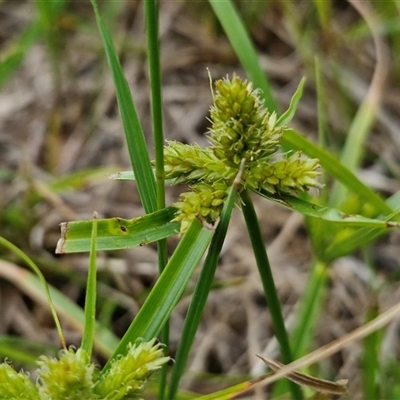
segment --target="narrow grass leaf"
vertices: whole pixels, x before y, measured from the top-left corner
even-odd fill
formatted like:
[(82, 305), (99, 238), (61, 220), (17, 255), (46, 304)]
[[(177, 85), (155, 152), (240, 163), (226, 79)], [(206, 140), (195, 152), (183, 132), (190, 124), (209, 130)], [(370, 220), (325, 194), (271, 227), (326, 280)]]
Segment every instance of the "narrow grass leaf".
[[(363, 228), (359, 229), (347, 229), (343, 232), (339, 232), (331, 241), (324, 253), (324, 259), (327, 260), (334, 261), (333, 260), (351, 253), (369, 244), (383, 235), (388, 233), (388, 230), (384, 228), (374, 228), (372, 229)], [(390, 223), (390, 221), (396, 222), (400, 221), (400, 209), (386, 218), (382, 222)]]
[(136, 178), (139, 194), (146, 213), (154, 212), (157, 208), (156, 193), (156, 185), (143, 132), (131, 94), (130, 90), (114, 47), (111, 37), (104, 24), (101, 17), (95, 0), (91, 0), (95, 13), (97, 22), (100, 32), (108, 61), (112, 72), (118, 105), (122, 120), (130, 158)]
[[(41, 280), (33, 273), (4, 260), (0, 260), (0, 276), (9, 281), (30, 297), (43, 304), (48, 303), (46, 291)], [(80, 332), (83, 332), (85, 319), (84, 312), (77, 304), (51, 285), (47, 285), (55, 309), (60, 316), (72, 327), (76, 329)], [(118, 343), (118, 339), (111, 331), (99, 324), (96, 324), (95, 346), (98, 352), (107, 358), (115, 349)]]
[(64, 349), (66, 349), (66, 344), (64, 336), (58, 316), (54, 306), (50, 291), (49, 286), (46, 281), (44, 276), (37, 265), (21, 250), (13, 244), (4, 238), (0, 236), (0, 244), (10, 250), (26, 263), (37, 276), (39, 279), (42, 286), (53, 318), (60, 338), (61, 343)]
[(168, 399), (172, 400), (175, 399), (181, 377), (182, 377), (189, 353), (202, 316), (203, 312), (212, 284), (221, 251), (225, 238), (232, 212), (234, 206), (237, 198), (237, 188), (240, 181), (241, 171), (239, 173), (230, 189), (228, 197), (222, 211), (216, 232), (212, 240), (200, 275), (195, 287), (191, 302), (186, 315), (185, 321), (177, 351), (169, 387)]
[(92, 353), (95, 330), (96, 316), (96, 303), (97, 291), (96, 287), (97, 281), (97, 267), (96, 263), (97, 259), (96, 247), (97, 237), (97, 220), (98, 216), (95, 211), (93, 218), (92, 227), (91, 243), (90, 258), (86, 289), (85, 304), (85, 322), (81, 348), (87, 353), (90, 359)]
[(286, 125), (291, 121), (294, 116), (303, 93), (304, 86), (306, 81), (306, 77), (303, 77), (300, 82), (294, 94), (291, 99), (289, 107), (278, 119), (276, 123), (279, 126)]
[(187, 232), (185, 233), (163, 272), (156, 283), (142, 307), (122, 339), (113, 355), (108, 361), (101, 373), (102, 375), (110, 368), (112, 361), (121, 354), (126, 354), (128, 343), (133, 342), (139, 338), (143, 338), (146, 341), (150, 340), (158, 335), (179, 300), (191, 277), (213, 236), (214, 232), (214, 228), (206, 225), (198, 219), (194, 219), (190, 225)]
[(375, 192), (360, 181), (347, 167), (342, 164), (334, 157), (324, 150), (317, 146), (300, 134), (292, 129), (288, 129), (283, 132), (282, 140), (281, 141), (282, 145), (290, 147), (296, 150), (300, 150), (310, 157), (319, 159), (320, 163), (324, 170), (332, 175), (344, 185), (359, 196), (364, 202), (373, 205), (376, 209), (378, 213), (389, 214), (393, 212), (393, 209)]
[[(179, 232), (180, 222), (171, 222), (175, 215), (176, 209), (171, 206), (162, 210), (136, 218), (128, 220), (116, 217), (107, 219), (99, 219), (97, 222), (97, 250), (112, 250), (125, 249), (140, 246), (176, 235)], [(93, 222), (89, 220), (87, 221), (79, 221), (63, 222), (61, 225), (61, 237), (57, 244), (56, 253), (59, 254), (81, 252), (89, 251), (91, 247), (91, 235)]]
[(165, 207), (164, 164), (164, 141), (163, 124), (162, 101), (162, 87), (160, 61), (159, 35), (158, 28), (158, 2), (155, 0), (149, 0), (145, 2), (145, 8), (147, 40), (148, 55), (151, 97), (151, 110), (155, 152), (155, 156), (157, 195), (157, 208), (161, 209)]
[(245, 70), (250, 80), (254, 86), (262, 90), (262, 96), (265, 101), (265, 106), (271, 111), (278, 111), (278, 107), (272, 92), (271, 86), (264, 72), (261, 68), (258, 59), (257, 54), (244, 25), (238, 13), (233, 4), (230, 0), (208, 0), (221, 24), (229, 40)]
[(281, 196), (271, 197), (267, 192), (256, 192), (270, 200), (278, 203), (291, 210), (299, 212), (304, 215), (343, 225), (348, 226), (379, 228), (387, 228), (400, 227), (400, 222), (382, 220), (364, 217), (359, 215), (348, 215), (334, 208), (319, 205), (308, 202), (297, 197), (285, 194), (279, 195)]
[[(157, 0), (148, 0), (144, 2), (145, 8), (149, 74), (150, 79), (151, 99), (151, 109), (153, 133), (155, 152), (156, 185), (157, 193), (157, 209), (160, 210), (166, 206), (165, 195), (164, 147), (163, 119), (162, 106), (162, 86), (160, 62), (159, 26), (158, 13), (159, 4)], [(161, 274), (165, 267), (168, 261), (167, 243), (165, 239), (157, 242), (158, 262), (159, 273)], [(167, 376), (167, 367), (166, 363), (162, 368), (159, 379), (159, 400), (164, 399)], [(166, 322), (161, 335), (161, 341), (169, 348), (169, 324)]]

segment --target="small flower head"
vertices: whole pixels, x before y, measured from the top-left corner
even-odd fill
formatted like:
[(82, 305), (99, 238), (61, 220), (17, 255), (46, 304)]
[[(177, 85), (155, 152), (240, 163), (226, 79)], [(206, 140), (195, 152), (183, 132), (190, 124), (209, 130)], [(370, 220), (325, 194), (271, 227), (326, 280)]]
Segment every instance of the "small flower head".
[(177, 221), (181, 221), (181, 233), (185, 232), (190, 224), (190, 222), (198, 216), (203, 217), (207, 222), (212, 223), (216, 222), (222, 210), (224, 204), (229, 192), (229, 185), (223, 181), (218, 181), (211, 184), (207, 183), (199, 183), (192, 186), (190, 191), (181, 194), (179, 201), (174, 204), (178, 211), (174, 220)]
[(42, 398), (55, 399), (66, 399), (75, 400), (88, 399), (92, 400), (97, 398), (92, 393), (94, 365), (90, 361), (85, 351), (80, 348), (76, 352), (72, 349), (66, 350), (61, 350), (59, 359), (42, 356), (39, 362), (40, 370), (40, 380), (41, 384), (40, 391)]
[(10, 365), (6, 363), (2, 363), (0, 366), (0, 399), (13, 399), (36, 400), (41, 400), (38, 390), (30, 379), (28, 375), (22, 372), (16, 372)]
[(167, 179), (174, 179), (174, 184), (183, 183), (190, 183), (198, 181), (204, 181), (213, 182), (223, 177), (228, 179), (236, 173), (234, 169), (231, 168), (218, 158), (215, 155), (210, 149), (203, 149), (196, 145), (188, 145), (174, 141), (170, 141), (164, 149), (164, 156), (165, 174)]
[(211, 109), (211, 118), (212, 126), (209, 133), (213, 144), (212, 148), (217, 157), (238, 167), (243, 158), (248, 162), (269, 156), (277, 150), (282, 132), (281, 128), (275, 126), (276, 114), (269, 114), (267, 109), (263, 107), (263, 103), (260, 99), (257, 91), (252, 89), (250, 82), (240, 80), (235, 74), (231, 80), (223, 79), (216, 82), (216, 92), (214, 100), (214, 105)]
[(155, 339), (148, 342), (139, 342), (129, 346), (127, 354), (116, 359), (106, 374), (100, 378), (95, 387), (95, 393), (103, 400), (121, 400), (127, 398), (139, 398), (145, 382), (152, 373), (160, 369), (162, 365), (169, 361), (169, 357), (163, 357), (162, 344), (155, 344)]

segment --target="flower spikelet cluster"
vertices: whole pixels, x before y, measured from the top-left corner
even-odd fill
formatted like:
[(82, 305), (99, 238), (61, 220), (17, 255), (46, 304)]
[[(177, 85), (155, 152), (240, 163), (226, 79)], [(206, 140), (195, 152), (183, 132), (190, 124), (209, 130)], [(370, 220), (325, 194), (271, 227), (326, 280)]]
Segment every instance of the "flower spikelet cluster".
[(140, 399), (140, 391), (144, 388), (144, 384), (151, 374), (162, 367), (162, 365), (169, 361), (169, 357), (163, 357), (162, 344), (155, 344), (155, 339), (148, 342), (135, 343), (129, 346), (127, 354), (116, 359), (108, 371), (97, 383), (95, 387), (95, 392), (101, 399), (106, 400)]
[(237, 172), (217, 157), (211, 149), (203, 149), (197, 145), (188, 145), (174, 141), (170, 141), (164, 150), (164, 158), (166, 178), (174, 180), (174, 184), (187, 183), (191, 183), (199, 181), (213, 182), (222, 178), (224, 179), (231, 180)]
[(95, 399), (100, 398), (92, 394), (93, 380), (94, 364), (91, 364), (86, 352), (80, 348), (76, 352), (72, 348), (68, 350), (61, 350), (59, 358), (50, 358), (42, 356), (39, 362), (40, 368), (40, 380), (41, 384), (40, 388), (41, 398), (46, 399), (69, 399), (73, 400), (88, 399)]
[(139, 341), (133, 345), (129, 344), (127, 354), (121, 356), (114, 361), (110, 369), (103, 375), (99, 377), (99, 373), (89, 358), (87, 352), (80, 348), (76, 351), (74, 349), (62, 350), (58, 358), (49, 358), (45, 356), (41, 356), (38, 362), (39, 368), (36, 386), (30, 379), (28, 375), (23, 372), (17, 372), (6, 362), (0, 364), (0, 399), (9, 400), (57, 400), (61, 399), (76, 400), (118, 400), (139, 399), (145, 383), (152, 373), (160, 369), (170, 358), (163, 355), (162, 344), (155, 344), (155, 339), (148, 342)]
[(315, 178), (319, 176), (320, 172), (316, 170), (319, 166), (318, 159), (311, 159), (303, 158), (301, 152), (295, 152), (286, 158), (278, 161), (266, 163), (257, 163), (252, 166), (248, 174), (247, 186), (255, 190), (264, 190), (272, 194), (290, 192), (303, 192), (308, 190), (312, 187), (320, 187)]
[(258, 92), (252, 89), (251, 83), (242, 80), (235, 74), (231, 80), (226, 78), (219, 80), (215, 83), (216, 91), (214, 99), (214, 104), (211, 108), (210, 113), (212, 125), (209, 134), (212, 144), (211, 148), (218, 158), (238, 167), (244, 157), (246, 164), (268, 157), (277, 151), (283, 128), (275, 126), (276, 118), (276, 113), (270, 114), (259, 97)]
[(217, 220), (222, 210), (223, 204), (224, 204), (229, 192), (229, 187), (226, 181), (221, 180), (213, 183), (204, 182), (195, 184), (191, 187), (191, 191), (181, 194), (180, 199), (181, 200), (173, 205), (180, 210), (175, 219), (177, 221), (181, 221), (181, 231), (182, 233), (186, 231), (191, 221), (197, 216), (201, 216), (207, 221), (213, 222)]
[(265, 108), (257, 90), (253, 89), (251, 83), (242, 80), (234, 74), (232, 79), (224, 78), (215, 83), (214, 103), (210, 110), (210, 118), (211, 126), (208, 133), (211, 145), (204, 150), (197, 145), (188, 145), (177, 142), (169, 142), (165, 149), (165, 164), (166, 178), (173, 179), (175, 183), (190, 183), (190, 191), (182, 194), (178, 202), (173, 205), (178, 209), (175, 220), (181, 221), (181, 233), (185, 232), (191, 221), (197, 216), (201, 216), (208, 222), (215, 222), (219, 216), (232, 184), (244, 159), (241, 182), (242, 187), (257, 191), (266, 191), (271, 195), (302, 192), (312, 187), (321, 187), (316, 179), (320, 175), (318, 159), (307, 159), (299, 151), (278, 155), (281, 136), (286, 127), (277, 125), (277, 113), (271, 113)]
[(22, 372), (18, 373), (7, 363), (2, 363), (0, 366), (0, 399), (11, 399), (38, 400), (40, 399), (38, 390), (31, 380), (27, 374)]

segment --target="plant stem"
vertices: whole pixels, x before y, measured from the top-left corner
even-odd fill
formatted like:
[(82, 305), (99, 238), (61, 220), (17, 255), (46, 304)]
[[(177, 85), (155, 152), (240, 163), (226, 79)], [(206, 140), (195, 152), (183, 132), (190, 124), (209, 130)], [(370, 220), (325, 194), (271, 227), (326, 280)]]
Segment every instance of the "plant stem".
[[(260, 227), (251, 197), (247, 190), (241, 191), (242, 208), (257, 265), (261, 279), (271, 318), (276, 337), (278, 341), (280, 348), (283, 363), (288, 364), (293, 361), (289, 340), (286, 330), (280, 304), (271, 269)], [(300, 387), (290, 381), (290, 388), (293, 398), (299, 400), (303, 398)]]
[[(155, 148), (156, 179), (157, 197), (157, 210), (165, 208), (165, 183), (164, 160), (164, 144), (162, 106), (160, 55), (158, 32), (158, 4), (157, 0), (147, 0), (145, 4), (148, 57), (150, 81), (151, 93), (151, 106), (154, 142)], [(162, 240), (157, 243), (159, 273), (162, 273), (168, 261), (166, 240)], [(167, 365), (164, 365), (161, 372), (159, 390), (159, 400), (163, 399), (165, 395), (165, 391), (167, 374)], [(169, 345), (169, 323), (167, 322), (162, 331), (161, 340), (167, 347), (167, 352)]]
[(220, 220), (214, 236), (212, 240), (201, 272), (195, 287), (191, 301), (187, 312), (183, 329), (175, 358), (175, 364), (171, 376), (168, 396), (168, 400), (175, 399), (181, 377), (183, 374), (187, 359), (197, 331), (212, 284), (220, 255), (227, 231), (231, 216), (237, 197), (237, 190), (239, 186), (242, 172), (242, 166), (231, 188), (225, 204), (220, 216)]

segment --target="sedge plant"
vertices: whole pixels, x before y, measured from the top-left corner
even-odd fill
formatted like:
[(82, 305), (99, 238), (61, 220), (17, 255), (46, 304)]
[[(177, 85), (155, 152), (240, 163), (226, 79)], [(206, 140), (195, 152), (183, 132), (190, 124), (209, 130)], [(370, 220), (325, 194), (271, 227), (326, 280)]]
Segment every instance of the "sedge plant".
[[(111, 38), (94, 0), (93, 7), (112, 75), (133, 171), (118, 173), (116, 179), (135, 179), (146, 216), (129, 220), (118, 218), (68, 222), (62, 225), (62, 235), (57, 251), (63, 253), (92, 250), (88, 287), (84, 333), (81, 347), (76, 350), (65, 348), (58, 359), (41, 357), (39, 385), (34, 385), (25, 374), (17, 374), (7, 363), (0, 366), (1, 380), (13, 399), (15, 388), (27, 398), (39, 399), (53, 396), (76, 398), (134, 398), (150, 373), (165, 366), (159, 397), (175, 400), (188, 356), (211, 286), (233, 207), (241, 207), (245, 219), (283, 362), (289, 363), (304, 352), (308, 345), (307, 338), (318, 313), (317, 306), (326, 280), (328, 264), (333, 260), (363, 246), (386, 232), (388, 227), (397, 227), (398, 198), (384, 200), (357, 179), (355, 175), (321, 146), (316, 145), (288, 126), (301, 97), (304, 81), (299, 86), (287, 111), (280, 115), (268, 81), (260, 66), (248, 34), (231, 2), (208, 0), (251, 80), (242, 80), (236, 75), (216, 81), (210, 116), (209, 144), (207, 148), (175, 142), (164, 143), (162, 128), (161, 91), (157, 21), (158, 5), (156, 0), (145, 1), (152, 96), (152, 117), (155, 137), (156, 159), (151, 163), (144, 136), (131, 94)], [(109, 358), (102, 371), (96, 370), (90, 360), (97, 329), (95, 318), (95, 250), (123, 249), (158, 241), (160, 276), (137, 315), (121, 340), (109, 348)], [(316, 255), (315, 265), (308, 288), (303, 299), (294, 339), (288, 338), (267, 254), (251, 196), (251, 191), (306, 216)], [(168, 319), (204, 253), (206, 257), (187, 314), (169, 385), (166, 391), (166, 358), (154, 338), (163, 331), (162, 340), (168, 344)], [(324, 190), (318, 178), (322, 171), (320, 166), (369, 205), (370, 212), (361, 217), (362, 211), (349, 214), (336, 203), (336, 208), (324, 203), (325, 197), (313, 202), (306, 192), (311, 188)], [(165, 179), (174, 184), (189, 183), (189, 190), (181, 194), (179, 201), (166, 208), (164, 194)], [(166, 255), (165, 239), (173, 235), (181, 235), (181, 241), (168, 261)], [(333, 244), (326, 246), (321, 242), (327, 227), (332, 228)], [(64, 374), (73, 380), (53, 387), (49, 382)], [(302, 399), (302, 393), (296, 384), (290, 383), (292, 398)], [(139, 359), (143, 369), (134, 367)], [(214, 399), (228, 398), (216, 393)], [(123, 392), (126, 387), (132, 388), (132, 393)], [(75, 372), (72, 376), (65, 374), (66, 370)], [(77, 379), (83, 384), (77, 389)]]
[[(174, 399), (213, 279), (219, 255), (234, 205), (241, 207), (245, 218), (283, 360), (286, 364), (293, 359), (294, 355), (285, 327), (267, 255), (250, 195), (254, 192), (289, 209), (302, 213), (314, 221), (319, 221), (356, 230), (363, 229), (384, 231), (395, 226), (393, 209), (355, 177), (349, 170), (323, 149), (312, 143), (296, 131), (287, 127), (296, 110), (304, 84), (302, 80), (287, 111), (279, 116), (269, 85), (256, 59), (256, 54), (236, 12), (230, 2), (210, 2), (254, 84), (235, 76), (215, 82), (214, 103), (210, 111), (211, 128), (209, 133), (210, 145), (205, 149), (172, 141), (160, 150), (162, 130), (154, 128), (156, 148), (156, 174), (153, 173), (139, 119), (126, 81), (111, 39), (94, 1), (92, 1), (107, 57), (112, 73), (133, 170), (115, 175), (115, 179), (135, 179), (146, 215), (130, 220), (115, 218), (98, 220), (97, 249), (105, 250), (139, 246), (180, 234), (181, 240), (142, 307), (101, 373), (106, 374), (115, 359), (126, 353), (127, 345), (139, 337), (150, 340), (161, 332), (202, 256), (207, 251), (206, 258), (189, 307), (167, 394), (162, 390), (159, 396)], [(310, 187), (321, 188), (317, 178), (320, 174), (319, 164), (344, 184), (368, 199), (369, 203), (388, 217), (379, 219), (352, 214), (348, 215), (338, 209), (312, 202), (305, 195)], [(88, 251), (92, 221), (73, 221), (64, 224), (58, 248), (59, 253)], [(169, 207), (158, 209), (162, 202), (157, 200), (165, 179), (175, 184), (188, 183), (191, 190), (182, 194), (179, 201)], [(311, 312), (315, 313), (315, 302), (306, 301), (302, 314), (306, 320)], [(157, 46), (157, 34), (148, 34), (149, 55)], [(153, 110), (153, 126), (160, 126), (159, 106)], [(290, 389), (294, 398), (302, 398), (297, 385), (291, 384)], [(153, 101), (160, 101), (160, 90), (153, 90)], [(226, 15), (235, 21), (236, 29), (231, 30)], [(320, 291), (321, 281), (317, 280), (313, 288)], [(146, 12), (158, 12), (154, 4)], [(296, 353), (301, 342), (295, 342)], [(154, 29), (154, 23), (148, 26), (148, 30)], [(305, 338), (306, 334), (298, 336), (298, 340)], [(307, 324), (307, 333), (313, 324)], [(159, 75), (155, 70), (156, 83)], [(157, 69), (157, 62), (152, 66)]]

